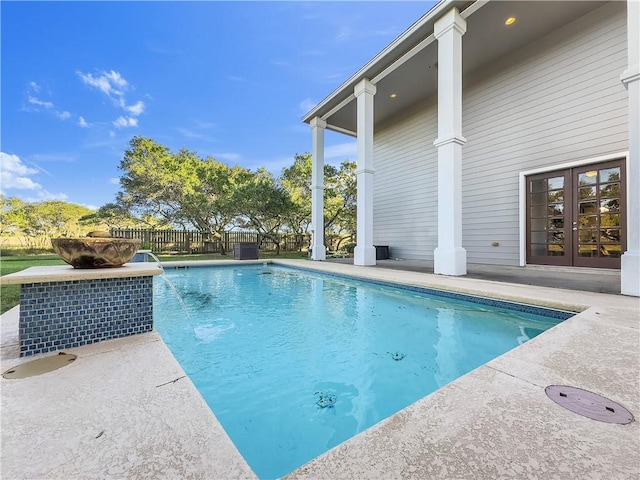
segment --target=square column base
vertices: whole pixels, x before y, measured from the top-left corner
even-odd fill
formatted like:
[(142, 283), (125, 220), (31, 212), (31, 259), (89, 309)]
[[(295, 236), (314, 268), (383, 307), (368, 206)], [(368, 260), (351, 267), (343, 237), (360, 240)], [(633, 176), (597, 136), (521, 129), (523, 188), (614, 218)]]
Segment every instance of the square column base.
[(621, 294), (626, 295), (640, 297), (640, 252), (632, 252), (626, 251), (621, 258)]
[(311, 260), (319, 261), (323, 261), (326, 260), (326, 248), (324, 245), (320, 244), (321, 245), (312, 245), (311, 250)]
[(376, 266), (376, 251), (374, 245), (364, 246), (357, 245), (354, 250), (354, 265), (365, 266)]
[(466, 250), (461, 247), (449, 248), (437, 247), (434, 251), (434, 273), (436, 274), (456, 276), (466, 275), (467, 271), (466, 264)]

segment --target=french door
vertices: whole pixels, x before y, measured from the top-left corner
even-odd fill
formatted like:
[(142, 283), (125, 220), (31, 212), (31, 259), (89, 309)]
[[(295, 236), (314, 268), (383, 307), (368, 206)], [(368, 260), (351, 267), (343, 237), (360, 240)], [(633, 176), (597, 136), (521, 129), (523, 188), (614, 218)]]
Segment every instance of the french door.
[(625, 194), (624, 159), (534, 175), (527, 177), (527, 263), (553, 265), (611, 268), (620, 268), (620, 258), (626, 247), (625, 222)]

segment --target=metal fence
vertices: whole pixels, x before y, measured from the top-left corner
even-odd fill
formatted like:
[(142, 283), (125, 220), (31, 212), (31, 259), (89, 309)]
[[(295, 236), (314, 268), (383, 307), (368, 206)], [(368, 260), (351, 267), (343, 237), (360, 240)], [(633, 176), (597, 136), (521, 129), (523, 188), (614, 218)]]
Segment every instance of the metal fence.
[[(232, 252), (234, 245), (238, 243), (257, 243), (261, 251), (276, 251), (276, 243), (256, 232), (238, 231), (230, 231), (220, 235), (192, 230), (165, 230), (143, 229), (111, 229), (110, 234), (114, 237), (140, 239), (142, 243), (141, 248), (163, 253), (173, 252), (182, 253), (211, 253)], [(281, 236), (280, 251), (303, 251), (309, 248), (310, 236), (303, 234), (285, 234)]]

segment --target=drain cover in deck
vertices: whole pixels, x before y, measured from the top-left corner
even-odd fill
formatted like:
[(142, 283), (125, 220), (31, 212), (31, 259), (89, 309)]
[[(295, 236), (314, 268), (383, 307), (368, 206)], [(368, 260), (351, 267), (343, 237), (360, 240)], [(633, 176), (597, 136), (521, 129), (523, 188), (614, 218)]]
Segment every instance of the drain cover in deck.
[(545, 390), (548, 397), (561, 406), (573, 412), (586, 417), (606, 423), (625, 424), (631, 423), (634, 419), (633, 415), (623, 406), (607, 398), (592, 392), (575, 387), (558, 385), (547, 386)]
[(17, 379), (30, 377), (50, 372), (70, 364), (78, 357), (73, 354), (68, 354), (61, 352), (57, 355), (54, 355), (26, 362), (14, 367), (13, 367), (2, 373), (2, 377), (6, 379)]

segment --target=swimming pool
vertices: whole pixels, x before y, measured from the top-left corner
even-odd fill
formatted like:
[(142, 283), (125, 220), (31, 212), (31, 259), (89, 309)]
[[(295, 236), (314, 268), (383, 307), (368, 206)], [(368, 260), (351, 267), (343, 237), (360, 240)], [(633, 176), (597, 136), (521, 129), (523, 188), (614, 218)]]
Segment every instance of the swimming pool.
[(406, 289), (291, 268), (263, 265), (226, 267), (167, 269), (163, 278), (154, 279), (155, 326), (244, 457), (260, 478), (280, 478), (313, 458), (475, 368), (513, 348), (573, 314), (521, 306), (524, 312), (505, 308), (508, 304), (480, 299), (472, 301), (454, 293), (451, 298), (425, 294), (423, 289)]

